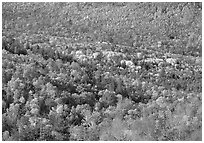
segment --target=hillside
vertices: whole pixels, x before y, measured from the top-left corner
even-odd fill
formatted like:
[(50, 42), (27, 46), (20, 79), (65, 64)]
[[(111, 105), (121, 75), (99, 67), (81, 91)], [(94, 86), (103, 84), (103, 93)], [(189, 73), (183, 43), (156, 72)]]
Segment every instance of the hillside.
[(202, 140), (202, 3), (196, 3), (101, 3), (20, 3), (16, 2), (8, 3), (3, 2), (2, 7), (2, 132), (3, 140), (10, 141), (94, 141), (102, 140), (107, 141), (193, 141)]

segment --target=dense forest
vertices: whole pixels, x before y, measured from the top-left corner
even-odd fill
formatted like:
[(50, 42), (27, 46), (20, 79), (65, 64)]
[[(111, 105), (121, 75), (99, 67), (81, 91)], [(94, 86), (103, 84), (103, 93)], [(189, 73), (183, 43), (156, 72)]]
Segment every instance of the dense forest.
[(126, 2), (94, 2), (60, 3), (52, 2), (48, 3), (10, 2), (2, 2), (2, 137), (4, 141), (134, 141), (202, 141), (202, 2), (174, 2), (170, 3)]

